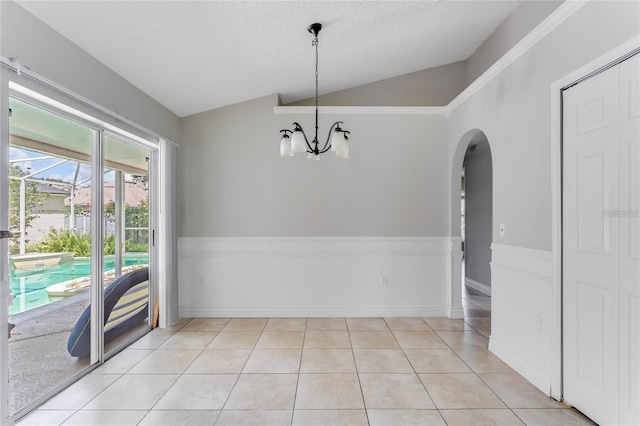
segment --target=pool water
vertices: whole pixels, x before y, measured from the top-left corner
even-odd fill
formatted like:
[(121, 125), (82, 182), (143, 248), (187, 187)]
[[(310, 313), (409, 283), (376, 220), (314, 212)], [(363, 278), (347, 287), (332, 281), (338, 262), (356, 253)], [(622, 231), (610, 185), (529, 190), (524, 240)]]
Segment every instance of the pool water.
[[(52, 299), (46, 291), (46, 288), (54, 284), (89, 276), (91, 272), (91, 258), (76, 258), (72, 261), (41, 270), (20, 273), (16, 274), (14, 270), (10, 270), (10, 286), (15, 298), (8, 314), (12, 315), (45, 305), (59, 299)], [(148, 253), (128, 253), (123, 255), (123, 266), (148, 264)], [(104, 256), (104, 272), (114, 270), (115, 260), (115, 255)]]

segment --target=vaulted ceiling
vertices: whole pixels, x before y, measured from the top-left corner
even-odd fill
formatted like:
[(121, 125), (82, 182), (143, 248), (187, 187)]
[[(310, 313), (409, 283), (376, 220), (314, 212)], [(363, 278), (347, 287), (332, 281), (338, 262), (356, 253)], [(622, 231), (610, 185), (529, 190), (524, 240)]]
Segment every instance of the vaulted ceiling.
[(324, 24), (320, 36), (320, 93), (327, 93), (466, 59), (471, 55), (520, 2), (518, 1), (439, 1), (98, 1), (19, 1), (21, 6), (179, 116), (184, 116), (275, 93), (286, 103), (314, 96), (314, 51), (311, 45), (312, 35), (307, 32), (308, 25), (315, 22)]

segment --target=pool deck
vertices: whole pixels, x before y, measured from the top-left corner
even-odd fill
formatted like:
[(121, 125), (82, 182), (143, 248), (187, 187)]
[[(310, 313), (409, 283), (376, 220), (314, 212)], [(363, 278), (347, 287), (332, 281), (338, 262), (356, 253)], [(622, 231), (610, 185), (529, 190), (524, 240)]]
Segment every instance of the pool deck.
[(75, 296), (18, 314), (9, 317), (9, 321), (15, 325), (9, 340), (9, 383), (11, 406), (11, 413), (16, 412), (70, 378), (89, 365), (89, 358), (80, 359), (71, 357), (66, 348), (68, 337), (81, 314), (89, 304), (89, 293)]

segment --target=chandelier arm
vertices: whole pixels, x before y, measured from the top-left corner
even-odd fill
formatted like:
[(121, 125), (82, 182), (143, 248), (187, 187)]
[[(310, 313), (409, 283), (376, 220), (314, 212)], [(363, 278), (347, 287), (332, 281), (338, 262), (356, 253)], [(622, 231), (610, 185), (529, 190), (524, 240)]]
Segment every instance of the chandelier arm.
[(320, 153), (324, 153), (328, 151), (331, 147), (330, 141), (333, 130), (341, 124), (344, 122), (340, 121), (336, 121), (331, 127), (328, 133), (326, 142), (325, 143), (323, 147), (319, 152)]

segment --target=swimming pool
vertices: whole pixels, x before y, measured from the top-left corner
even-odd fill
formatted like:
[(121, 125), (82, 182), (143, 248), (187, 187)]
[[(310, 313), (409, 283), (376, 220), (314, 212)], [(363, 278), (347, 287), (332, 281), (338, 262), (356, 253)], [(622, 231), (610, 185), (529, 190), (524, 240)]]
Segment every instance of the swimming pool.
[[(14, 269), (10, 271), (10, 286), (15, 298), (13, 304), (8, 311), (12, 315), (45, 305), (54, 301), (45, 290), (49, 286), (62, 282), (89, 276), (91, 272), (91, 258), (75, 258), (73, 262), (64, 263), (42, 270), (16, 273)], [(148, 264), (148, 253), (125, 253), (123, 257), (123, 267), (142, 264)], [(115, 255), (104, 256), (104, 272), (114, 270), (115, 260)]]

